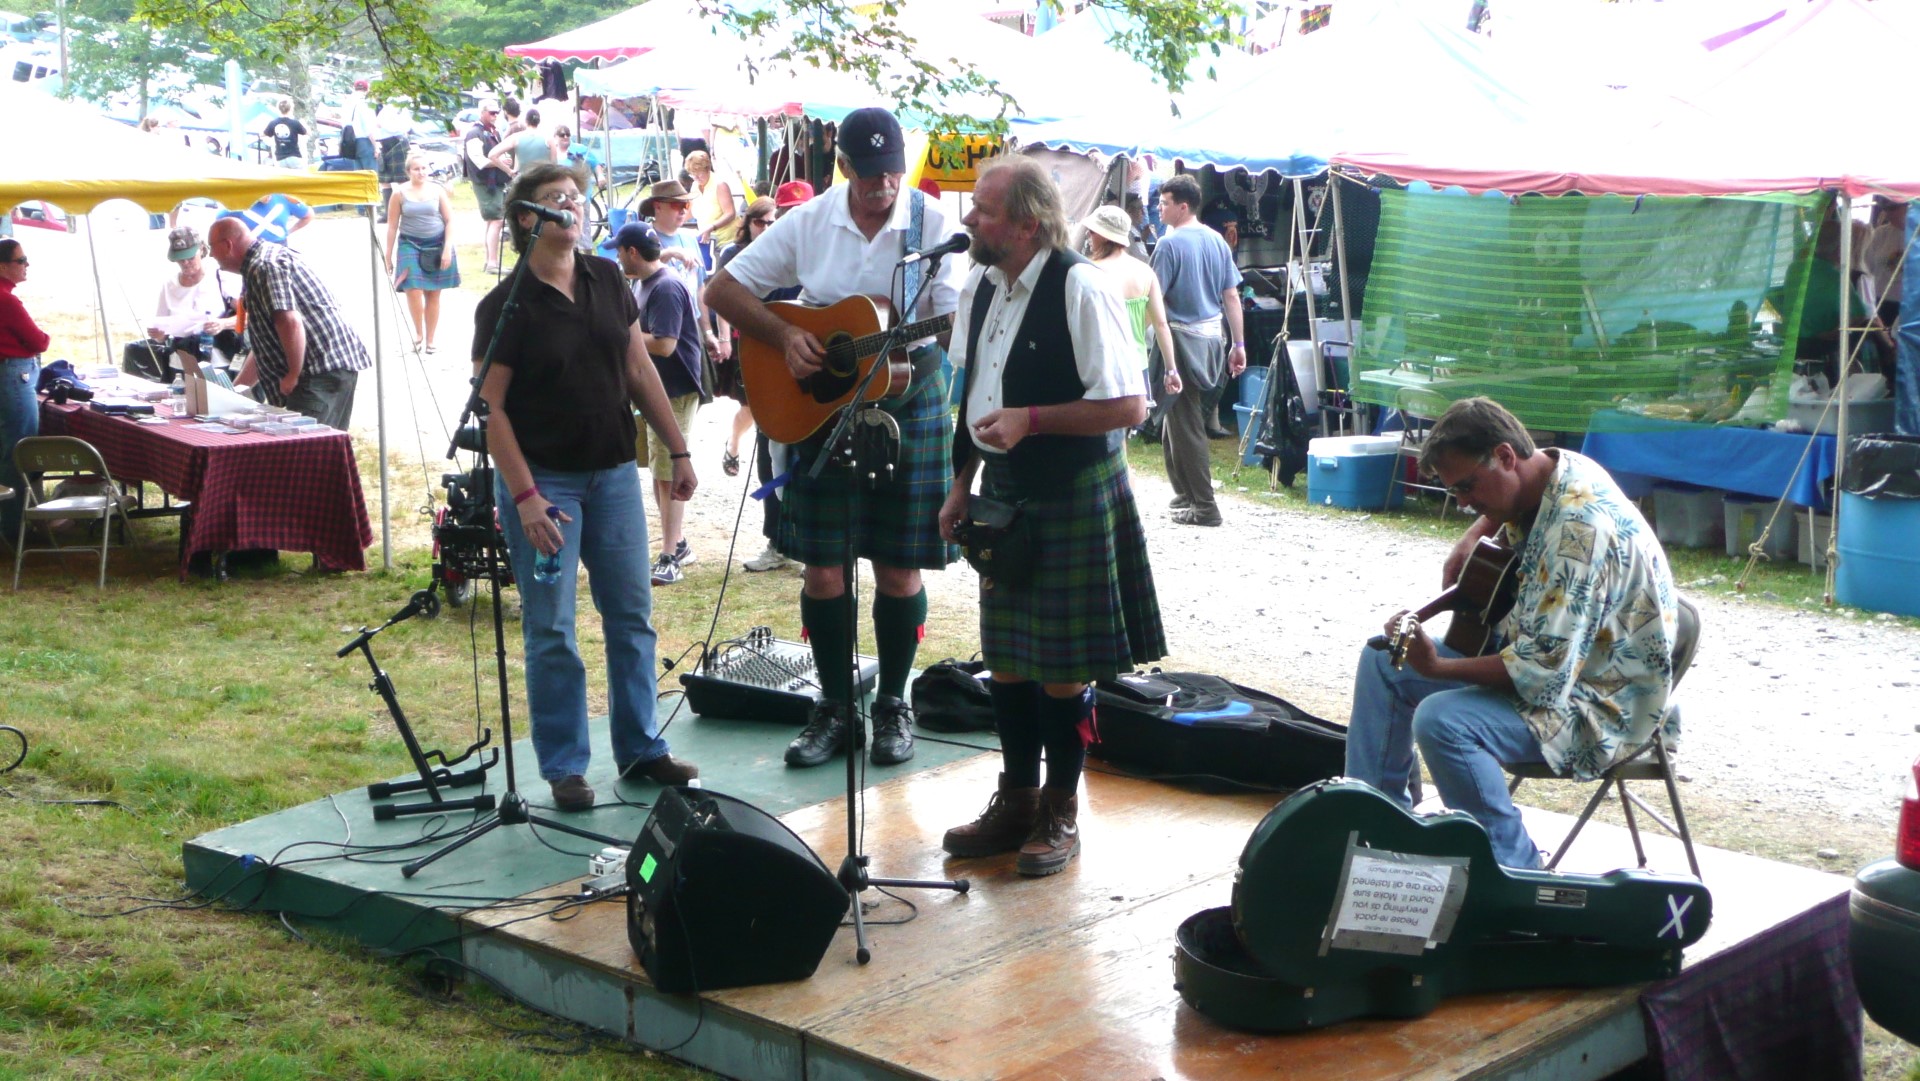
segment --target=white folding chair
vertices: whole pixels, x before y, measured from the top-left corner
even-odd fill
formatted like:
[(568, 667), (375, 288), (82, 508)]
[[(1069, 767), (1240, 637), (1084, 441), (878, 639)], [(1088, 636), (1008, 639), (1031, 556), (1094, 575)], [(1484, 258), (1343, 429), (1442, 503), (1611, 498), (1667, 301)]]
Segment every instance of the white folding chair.
[[(123, 532), (123, 542), (131, 543), (131, 525), (120, 502), (120, 492), (98, 450), (86, 441), (67, 436), (36, 436), (21, 439), (14, 448), (15, 465), (24, 480), (21, 525), (16, 539), (13, 590), (18, 588), (24, 556), (30, 552), (43, 553), (93, 552), (93, 545), (62, 545), (49, 527), (47, 532), (51, 547), (28, 548), (26, 538), (31, 523), (98, 520), (100, 528), (98, 587), (104, 588), (108, 548), (111, 538), (113, 519), (117, 512)], [(104, 485), (104, 494), (89, 493), (46, 498), (40, 494), (48, 479), (96, 478)]]

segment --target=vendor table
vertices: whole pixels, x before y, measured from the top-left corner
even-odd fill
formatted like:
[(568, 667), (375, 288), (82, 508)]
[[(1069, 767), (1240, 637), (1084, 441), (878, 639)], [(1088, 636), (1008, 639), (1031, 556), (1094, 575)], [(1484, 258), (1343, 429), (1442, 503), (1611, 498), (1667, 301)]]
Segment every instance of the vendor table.
[(365, 549), (374, 539), (348, 433), (322, 427), (310, 434), (223, 433), (193, 429), (191, 420), (179, 419), (160, 426), (94, 412), (81, 403), (60, 404), (42, 400), (42, 433), (72, 435), (97, 447), (116, 479), (152, 482), (176, 498), (191, 502), (182, 520), (181, 576), (195, 552), (221, 553), (244, 549), (274, 549), (311, 552), (323, 570), (365, 570)]
[(1682, 482), (1772, 499), (1784, 497), (1797, 504), (1826, 510), (1834, 469), (1837, 440), (1829, 435), (1785, 433), (1761, 429), (1707, 426), (1634, 417), (1609, 420), (1605, 414), (1596, 414), (1595, 428), (1586, 435), (1582, 452), (1605, 467), (1633, 495), (1631, 475)]

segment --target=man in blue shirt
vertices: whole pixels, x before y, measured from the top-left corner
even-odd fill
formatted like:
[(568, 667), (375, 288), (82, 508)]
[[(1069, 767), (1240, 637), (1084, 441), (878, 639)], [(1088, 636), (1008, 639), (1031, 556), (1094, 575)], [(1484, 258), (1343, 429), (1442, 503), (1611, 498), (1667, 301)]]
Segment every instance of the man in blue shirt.
[[(1174, 489), (1173, 522), (1186, 525), (1219, 526), (1223, 521), (1213, 492), (1206, 419), (1207, 394), (1246, 367), (1243, 318), (1238, 290), (1241, 278), (1226, 240), (1199, 221), (1200, 188), (1190, 175), (1172, 177), (1160, 188), (1159, 211), (1169, 230), (1153, 251), (1152, 266), (1162, 285), (1176, 356), (1168, 359), (1168, 390), (1176, 396), (1166, 415), (1162, 444), (1168, 475)], [(1223, 324), (1231, 339), (1222, 337)]]
[[(692, 294), (681, 279), (663, 264), (663, 239), (650, 224), (635, 221), (623, 227), (614, 240), (619, 262), (638, 303), (645, 347), (654, 362), (683, 437), (688, 439), (700, 401), (702, 359), (699, 318)], [(667, 445), (651, 438), (642, 425), (636, 455), (652, 472), (660, 518), (661, 551), (651, 568), (653, 585), (670, 585), (683, 579), (683, 566), (697, 561), (683, 534), (685, 502), (672, 499), (672, 466)]]

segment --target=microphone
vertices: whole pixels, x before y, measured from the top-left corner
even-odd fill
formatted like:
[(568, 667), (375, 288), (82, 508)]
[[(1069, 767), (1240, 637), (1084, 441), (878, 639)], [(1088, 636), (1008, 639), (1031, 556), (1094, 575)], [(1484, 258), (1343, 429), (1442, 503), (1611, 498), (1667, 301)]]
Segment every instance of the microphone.
[(575, 221), (574, 215), (568, 211), (555, 209), (533, 201), (525, 200), (517, 200), (512, 204), (514, 209), (531, 212), (544, 221), (558, 225), (564, 228), (571, 227)]
[(900, 261), (900, 265), (909, 265), (923, 260), (940, 258), (947, 255), (968, 250), (971, 240), (969, 234), (962, 232), (954, 234), (945, 241), (935, 246), (911, 253)]

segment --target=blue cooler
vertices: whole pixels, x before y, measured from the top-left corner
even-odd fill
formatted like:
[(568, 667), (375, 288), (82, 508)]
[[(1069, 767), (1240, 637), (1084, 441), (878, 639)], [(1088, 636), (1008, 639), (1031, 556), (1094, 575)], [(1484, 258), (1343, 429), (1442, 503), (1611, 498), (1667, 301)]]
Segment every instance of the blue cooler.
[(1308, 499), (1315, 504), (1362, 510), (1378, 510), (1385, 506), (1399, 507), (1404, 499), (1404, 486), (1391, 486), (1391, 501), (1388, 495), (1394, 471), (1401, 461), (1399, 453), (1400, 436), (1396, 433), (1377, 436), (1343, 436), (1313, 438), (1308, 445)]

